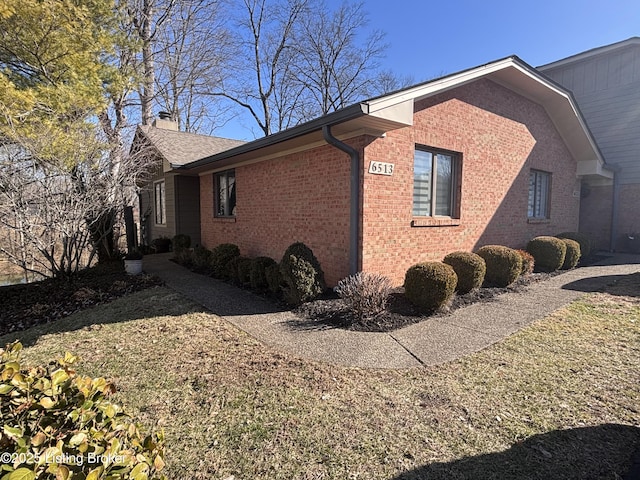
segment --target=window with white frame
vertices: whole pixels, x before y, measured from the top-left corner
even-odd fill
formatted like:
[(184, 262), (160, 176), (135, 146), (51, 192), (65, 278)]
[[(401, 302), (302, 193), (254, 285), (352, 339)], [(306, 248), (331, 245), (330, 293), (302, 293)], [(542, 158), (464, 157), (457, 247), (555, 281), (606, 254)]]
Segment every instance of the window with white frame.
[(214, 174), (214, 203), (215, 201), (214, 209), (216, 217), (235, 217), (236, 211), (236, 199), (235, 170), (230, 170)]
[(165, 181), (163, 180), (154, 183), (154, 191), (155, 213), (155, 223), (158, 225), (166, 225), (166, 216), (165, 193)]
[(413, 216), (446, 216), (459, 219), (459, 209), (458, 186), (460, 171), (460, 158), (458, 154), (419, 147), (415, 149), (414, 162)]
[(528, 204), (528, 217), (534, 219), (549, 219), (550, 207), (551, 174), (547, 172), (535, 170), (531, 170), (529, 181)]

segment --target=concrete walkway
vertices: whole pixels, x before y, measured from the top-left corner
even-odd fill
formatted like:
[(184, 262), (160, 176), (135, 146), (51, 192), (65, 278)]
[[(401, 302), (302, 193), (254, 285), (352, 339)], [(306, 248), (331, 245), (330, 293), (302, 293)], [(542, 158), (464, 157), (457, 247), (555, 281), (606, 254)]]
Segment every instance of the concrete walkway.
[(614, 255), (595, 265), (576, 269), (530, 286), (525, 293), (512, 293), (499, 296), (492, 302), (475, 304), (456, 310), (450, 315), (434, 318), (388, 333), (355, 332), (306, 322), (288, 311), (280, 311), (273, 305), (256, 295), (203, 275), (195, 274), (169, 260), (172, 254), (157, 254), (144, 257), (144, 270), (163, 279), (166, 285), (203, 306), (266, 344), (312, 360), (365, 368), (399, 369), (439, 364), (480, 350), (500, 340), (578, 298), (586, 292), (593, 292), (627, 275), (640, 271), (640, 255)]

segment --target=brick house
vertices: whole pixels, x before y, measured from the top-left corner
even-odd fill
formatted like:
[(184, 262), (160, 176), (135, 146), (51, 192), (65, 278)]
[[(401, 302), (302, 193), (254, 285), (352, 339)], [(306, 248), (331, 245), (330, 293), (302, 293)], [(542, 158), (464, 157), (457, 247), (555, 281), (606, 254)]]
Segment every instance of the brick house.
[(176, 174), (173, 169), (206, 156), (246, 143), (241, 141), (178, 131), (178, 124), (170, 119), (163, 111), (160, 117), (154, 121), (152, 126), (138, 126), (132, 143), (131, 152), (147, 155), (155, 165), (151, 180), (140, 188), (138, 199), (139, 216), (141, 232), (141, 244), (148, 245), (155, 239), (162, 237), (171, 238), (178, 233), (189, 235), (193, 244), (200, 244), (200, 215), (199, 180), (197, 176)]
[(623, 41), (597, 48), (539, 67), (540, 71), (571, 91), (607, 163), (615, 172), (615, 178), (583, 177), (580, 225), (581, 230), (591, 235), (602, 249), (640, 252), (640, 215), (637, 208), (640, 203), (640, 37), (634, 37)]
[(267, 255), (279, 260), (288, 245), (299, 240), (310, 246), (320, 261), (329, 285), (358, 270), (381, 272), (400, 285), (409, 266), (419, 261), (438, 260), (453, 250), (474, 250), (487, 243), (521, 247), (534, 236), (578, 229), (581, 181), (606, 181), (613, 178), (570, 93), (517, 57), (510, 57), (347, 107), (296, 127), (189, 162), (169, 161), (163, 174), (199, 180), (200, 240), (209, 249), (225, 241), (237, 244), (245, 256)]

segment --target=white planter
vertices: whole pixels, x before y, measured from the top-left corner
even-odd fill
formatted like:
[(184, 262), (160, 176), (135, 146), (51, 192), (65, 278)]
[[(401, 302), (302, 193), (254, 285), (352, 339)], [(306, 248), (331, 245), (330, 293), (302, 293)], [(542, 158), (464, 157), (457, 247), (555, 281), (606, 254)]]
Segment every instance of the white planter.
[(138, 275), (142, 273), (142, 261), (141, 259), (139, 260), (124, 260), (125, 270), (128, 275)]

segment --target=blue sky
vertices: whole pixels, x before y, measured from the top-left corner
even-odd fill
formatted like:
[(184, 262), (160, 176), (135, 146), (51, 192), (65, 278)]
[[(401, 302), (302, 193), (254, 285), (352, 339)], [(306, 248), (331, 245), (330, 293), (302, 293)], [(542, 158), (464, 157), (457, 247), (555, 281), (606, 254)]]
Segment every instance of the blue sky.
[[(581, 1), (571, 0), (506, 1), (412, 0), (365, 0), (365, 7), (369, 14), (369, 28), (376, 28), (386, 32), (387, 51), (382, 66), (401, 76), (411, 77), (415, 83), (462, 70), (515, 54), (531, 65), (538, 66), (587, 50), (640, 35), (640, 0)], [(236, 119), (215, 132), (216, 135), (247, 139), (251, 139), (246, 120)], [(338, 4), (341, 0), (327, 0), (328, 4)]]

